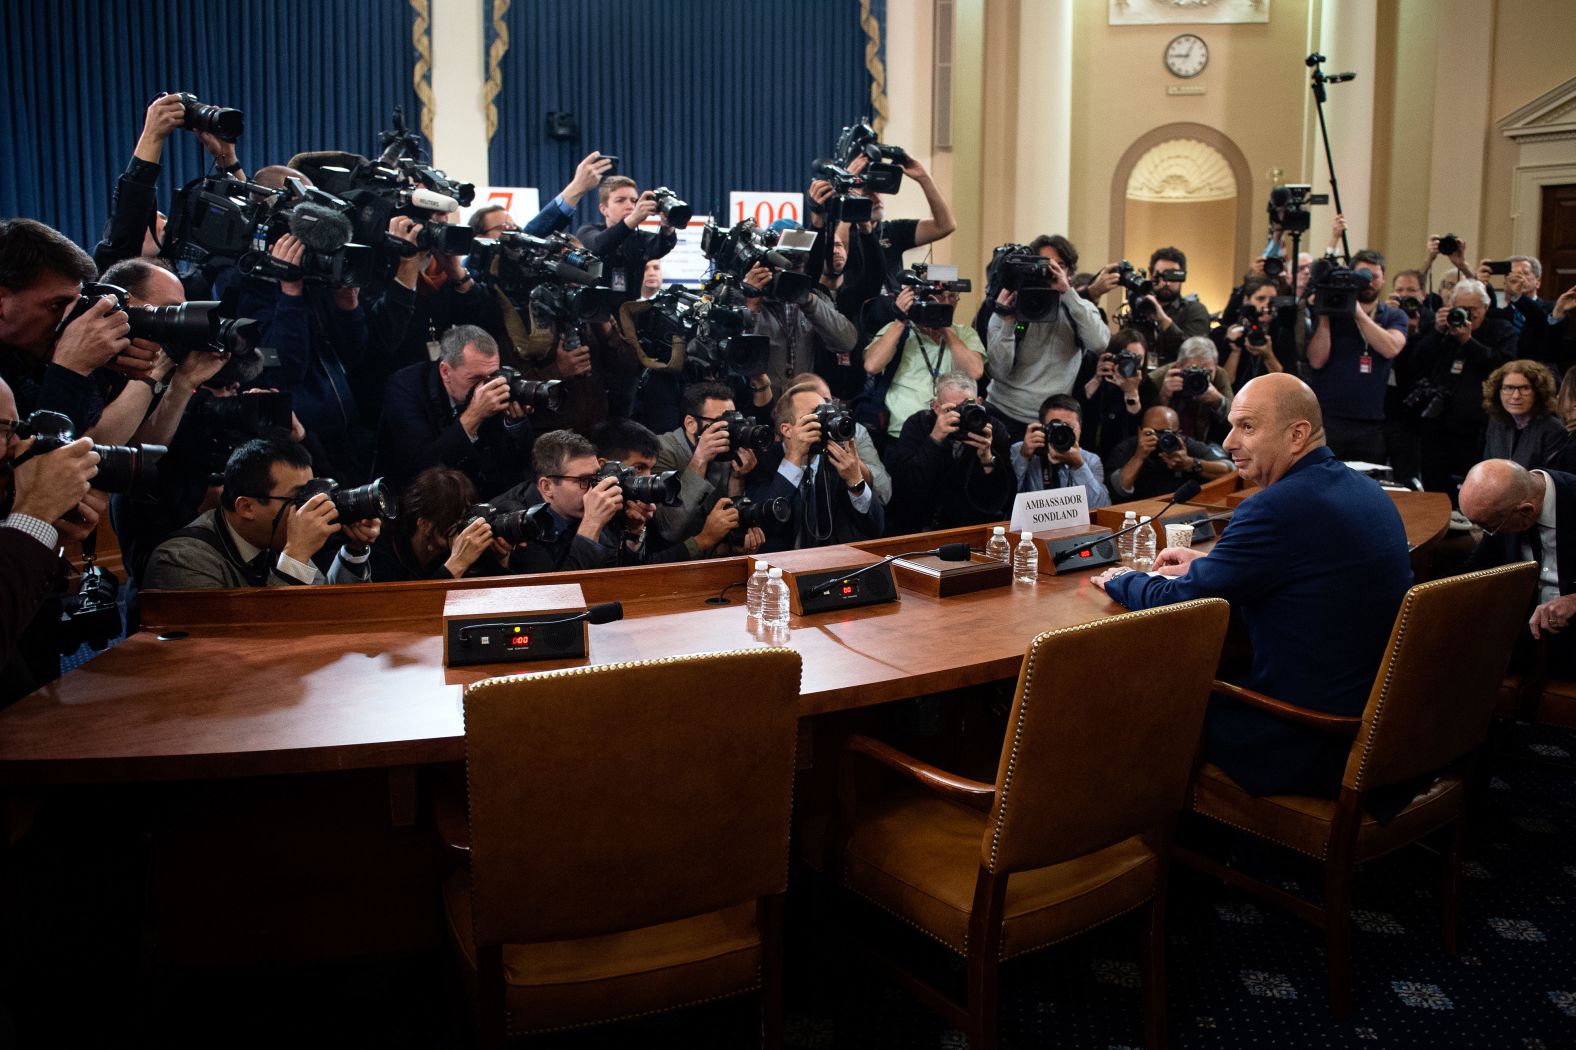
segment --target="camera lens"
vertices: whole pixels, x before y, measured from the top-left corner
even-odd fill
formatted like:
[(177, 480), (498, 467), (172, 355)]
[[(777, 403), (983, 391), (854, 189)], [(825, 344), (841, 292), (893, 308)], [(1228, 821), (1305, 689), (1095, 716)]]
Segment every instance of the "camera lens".
[(1447, 325), (1452, 328), (1462, 328), (1467, 327), (1470, 323), (1470, 318), (1468, 313), (1464, 308), (1458, 307), (1452, 307), (1447, 316)]
[(788, 522), (792, 516), (792, 502), (786, 497), (780, 497), (758, 502), (742, 496), (735, 504), (735, 508), (739, 513), (740, 530), (756, 527), (763, 527), (773, 522), (780, 524)]
[(1045, 427), (1046, 440), (1050, 448), (1058, 452), (1064, 453), (1070, 450), (1076, 442), (1076, 438), (1073, 428), (1067, 423), (1061, 420), (1052, 420)]
[(625, 498), (665, 506), (674, 506), (680, 502), (680, 482), (678, 472), (670, 471), (649, 475), (635, 475), (631, 470), (621, 481)]
[(92, 487), (106, 493), (125, 494), (146, 488), (156, 477), (159, 463), (168, 449), (163, 445), (104, 446), (95, 444), (94, 449), (100, 456), (97, 473), (91, 481)]
[(722, 414), (719, 418), (726, 423), (730, 448), (751, 448), (758, 452), (763, 452), (771, 446), (773, 437), (770, 427), (754, 423), (740, 412), (736, 410)]
[(1182, 439), (1175, 431), (1167, 430), (1157, 431), (1157, 448), (1162, 453), (1175, 453), (1180, 451), (1184, 448)]

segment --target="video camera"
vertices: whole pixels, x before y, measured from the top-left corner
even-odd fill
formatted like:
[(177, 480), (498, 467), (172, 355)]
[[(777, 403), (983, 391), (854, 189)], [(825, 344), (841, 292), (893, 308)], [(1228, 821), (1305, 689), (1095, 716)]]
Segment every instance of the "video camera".
[(1052, 289), (1050, 283), (1050, 260), (1023, 244), (1008, 243), (994, 249), (990, 266), (990, 276), (986, 294), (987, 299), (998, 312), (1008, 312), (996, 302), (1002, 290), (1017, 294), (1016, 304), (1009, 311), (1028, 322), (1041, 321), (1055, 313), (1060, 304), (1060, 292)]
[(827, 219), (833, 228), (840, 223), (862, 223), (871, 221), (874, 213), (874, 203), (868, 196), (855, 191), (876, 191), (869, 177), (865, 173), (856, 174), (837, 164), (822, 160), (812, 165), (812, 178), (825, 180), (833, 186), (834, 194), (825, 204)]
[(908, 319), (916, 325), (925, 328), (945, 328), (952, 326), (956, 304), (940, 302), (937, 297), (943, 293), (963, 293), (972, 291), (971, 280), (957, 278), (958, 267), (917, 263), (900, 275), (900, 283), (914, 289), (915, 300), (908, 310)]
[(191, 353), (199, 351), (231, 354), (231, 359), (209, 383), (219, 385), (253, 380), (267, 367), (278, 364), (277, 355), (256, 346), (262, 332), (256, 320), (220, 317), (221, 301), (193, 301), (170, 306), (131, 306), (127, 289), (107, 284), (87, 283), (83, 287), (77, 303), (56, 328), (57, 335), (91, 308), (101, 297), (110, 296), (116, 300), (118, 311), (125, 314), (130, 326), (129, 337), (158, 343), (172, 360), (179, 363)]
[(702, 231), (701, 249), (717, 273), (731, 274), (741, 281), (757, 264), (773, 272), (771, 279), (763, 289), (741, 283), (740, 287), (746, 296), (760, 295), (770, 301), (796, 303), (804, 301), (813, 283), (809, 275), (803, 272), (803, 262), (818, 235), (814, 231), (761, 229), (753, 219), (747, 219), (727, 229), (709, 220)]
[(1365, 266), (1353, 268), (1324, 259), (1318, 259), (1313, 262), (1310, 273), (1310, 283), (1315, 292), (1314, 307), (1315, 316), (1351, 315), (1361, 292), (1371, 288), (1375, 274)]
[(598, 478), (612, 477), (617, 479), (624, 499), (664, 506), (675, 506), (681, 501), (679, 472), (673, 471), (642, 475), (633, 468), (619, 461), (609, 460), (598, 469)]
[(857, 157), (863, 156), (868, 163), (861, 173), (863, 187), (877, 193), (894, 194), (900, 191), (903, 175), (902, 163), (908, 156), (902, 147), (879, 142), (867, 117), (859, 123), (843, 128), (835, 145), (833, 160), (837, 166), (847, 169)]
[(557, 530), (548, 512), (548, 504), (542, 503), (529, 508), (503, 510), (489, 503), (481, 503), (472, 506), (465, 512), (455, 530), (462, 531), (477, 520), (487, 520), (494, 537), (516, 546), (532, 542), (553, 542), (556, 538)]
[(325, 493), (334, 505), (341, 523), (345, 523), (374, 519), (394, 519), (398, 512), (398, 499), (392, 487), (382, 477), (362, 486), (350, 488), (341, 487), (333, 478), (313, 478), (303, 485), (293, 501), (299, 508), (318, 493)]
[[(149, 444), (120, 446), (94, 444), (93, 449), (100, 457), (96, 473), (90, 483), (93, 488), (109, 494), (125, 494), (149, 490), (156, 479), (159, 463), (167, 451), (166, 446)], [(75, 440), (73, 425), (66, 415), (46, 410), (37, 410), (16, 425), (15, 434), (20, 439), (34, 438), (34, 444), (22, 455), (12, 461), (14, 466), (40, 455), (44, 455), (64, 447)]]
[(1298, 233), (1306, 232), (1309, 228), (1311, 216), (1309, 210), (1310, 206), (1320, 206), (1329, 204), (1329, 194), (1313, 194), (1311, 184), (1288, 184), (1274, 187), (1271, 192), (1266, 207), (1272, 229)]
[(639, 321), (636, 328), (643, 349), (655, 361), (665, 364), (671, 360), (673, 339), (684, 340), (684, 364), (698, 377), (715, 377), (730, 373), (743, 377), (757, 376), (766, 370), (770, 344), (768, 337), (751, 333), (754, 319), (735, 275), (719, 272), (710, 278), (700, 294), (673, 284), (660, 291)]

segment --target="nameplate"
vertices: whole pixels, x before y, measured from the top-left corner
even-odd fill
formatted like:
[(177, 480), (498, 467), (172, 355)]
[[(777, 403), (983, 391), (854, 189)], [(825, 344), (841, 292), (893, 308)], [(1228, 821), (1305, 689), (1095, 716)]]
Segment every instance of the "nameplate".
[[(1090, 523), (1086, 489), (1081, 484), (1064, 488), (1022, 493), (1016, 496), (1010, 523), (1010, 530), (1017, 533), (1026, 529), (1037, 533), (1050, 530), (1087, 527)], [(1035, 469), (1038, 464), (1031, 464), (1031, 469)]]

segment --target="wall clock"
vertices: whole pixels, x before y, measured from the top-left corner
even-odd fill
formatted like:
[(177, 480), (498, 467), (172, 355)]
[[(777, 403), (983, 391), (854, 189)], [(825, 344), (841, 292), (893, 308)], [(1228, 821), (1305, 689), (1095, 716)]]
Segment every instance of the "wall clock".
[(1208, 47), (1204, 40), (1195, 34), (1182, 34), (1170, 41), (1165, 50), (1165, 63), (1168, 70), (1178, 78), (1192, 78), (1203, 72), (1208, 62)]

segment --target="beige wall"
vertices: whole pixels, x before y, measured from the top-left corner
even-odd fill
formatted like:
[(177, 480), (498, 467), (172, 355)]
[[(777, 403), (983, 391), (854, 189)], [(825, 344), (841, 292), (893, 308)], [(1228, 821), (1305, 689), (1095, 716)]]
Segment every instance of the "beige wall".
[(1145, 267), (1150, 254), (1156, 247), (1172, 244), (1183, 247), (1188, 259), (1185, 293), (1198, 295), (1203, 302), (1218, 310), (1224, 306), (1237, 282), (1237, 260), (1231, 248), (1237, 224), (1237, 205), (1235, 199), (1188, 202), (1127, 201), (1127, 218), (1121, 255), (1138, 266)]

